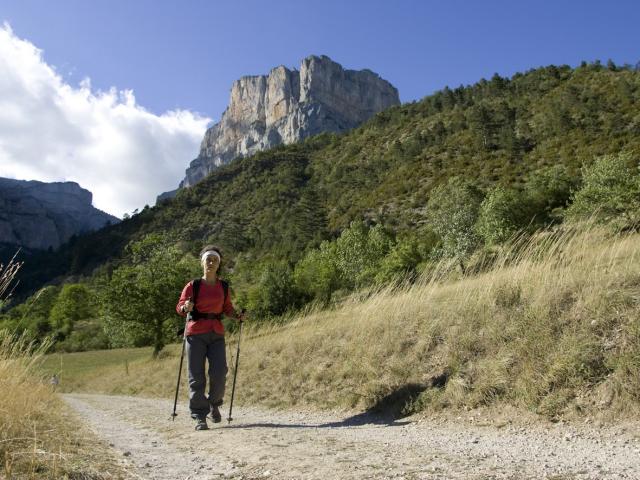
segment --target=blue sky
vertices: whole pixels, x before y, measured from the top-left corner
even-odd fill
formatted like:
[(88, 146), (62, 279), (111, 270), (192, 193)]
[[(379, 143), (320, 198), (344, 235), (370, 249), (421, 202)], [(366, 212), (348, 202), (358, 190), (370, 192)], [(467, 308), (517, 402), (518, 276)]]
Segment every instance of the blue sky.
[(9, 22), (16, 34), (44, 50), (44, 57), (72, 82), (88, 75), (96, 88), (114, 87), (132, 89), (141, 105), (158, 114), (175, 107), (197, 111), (217, 120), (226, 106), (232, 81), (243, 75), (264, 74), (279, 64), (295, 69), (308, 54), (325, 54), (349, 69), (370, 68), (398, 87), (403, 102), (418, 99), (446, 86), (472, 83), (495, 72), (506, 75), (547, 64), (578, 64), (581, 60), (608, 59), (635, 64), (640, 58), (640, 2), (628, 1), (421, 1), (417, 0), (369, 1), (242, 0), (228, 1), (73, 0), (51, 1), (21, 0), (0, 5), (0, 19)]
[[(80, 108), (85, 113), (81, 120), (68, 121), (76, 130), (47, 135), (68, 138), (65, 145), (52, 144), (47, 151), (60, 150), (58, 157), (50, 154), (46, 162), (36, 162), (36, 154), (20, 145), (0, 154), (0, 176), (46, 180), (75, 180), (93, 191), (96, 205), (117, 215), (151, 202), (158, 192), (175, 188), (190, 160), (195, 157), (205, 126), (219, 119), (228, 102), (231, 83), (240, 76), (264, 74), (277, 65), (298, 68), (302, 59), (311, 54), (325, 54), (349, 69), (370, 68), (397, 87), (402, 101), (417, 100), (447, 85), (469, 84), (497, 73), (506, 76), (550, 63), (576, 65), (582, 60), (611, 59), (619, 64), (640, 62), (640, 1), (484, 1), (352, 0), (192, 1), (110, 0), (25, 0), (0, 3), (0, 20), (10, 26), (4, 68), (19, 71), (22, 96), (13, 94), (17, 85), (0, 85), (0, 101), (22, 102), (24, 118), (34, 118), (23, 106), (33, 104), (34, 93), (25, 86), (31, 82), (12, 52), (16, 45), (33, 45), (41, 67), (51, 69), (55, 77), (45, 91), (73, 91), (73, 96), (50, 123), (57, 128)], [(77, 126), (88, 121), (95, 131), (112, 131), (111, 120), (117, 123), (111, 140), (102, 139), (100, 148), (89, 141), (96, 136)], [(130, 130), (137, 133), (108, 158), (94, 155)], [(15, 139), (15, 117), (0, 119), (0, 144)], [(132, 181), (115, 193), (108, 190), (123, 178), (147, 179), (143, 189)], [(152, 152), (139, 170), (127, 170), (126, 166), (147, 153)], [(82, 168), (61, 168), (74, 158), (82, 159)], [(73, 138), (84, 138), (83, 151), (73, 149)], [(106, 166), (115, 173), (101, 184)], [(95, 172), (93, 176), (77, 174), (79, 170)], [(52, 75), (39, 72), (39, 79)], [(159, 172), (151, 180), (149, 171)], [(164, 150), (171, 152), (158, 160)]]

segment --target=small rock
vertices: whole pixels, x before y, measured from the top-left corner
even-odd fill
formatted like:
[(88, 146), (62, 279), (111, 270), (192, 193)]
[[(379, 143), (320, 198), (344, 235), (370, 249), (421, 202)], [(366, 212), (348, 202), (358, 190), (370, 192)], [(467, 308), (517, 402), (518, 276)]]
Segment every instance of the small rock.
[(268, 471), (263, 472), (263, 477), (267, 477), (271, 475), (271, 472), (267, 470)]
[(127, 457), (131, 456), (131, 452), (130, 451), (126, 451), (122, 454)]

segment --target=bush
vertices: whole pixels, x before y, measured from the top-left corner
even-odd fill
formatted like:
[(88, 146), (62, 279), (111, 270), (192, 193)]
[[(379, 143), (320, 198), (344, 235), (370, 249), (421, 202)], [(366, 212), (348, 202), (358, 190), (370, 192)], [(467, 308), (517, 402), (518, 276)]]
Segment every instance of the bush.
[(483, 240), (485, 244), (489, 246), (503, 243), (513, 236), (521, 227), (525, 217), (523, 209), (523, 198), (516, 191), (498, 186), (491, 190), (482, 203), (480, 207), (479, 216), (476, 226), (476, 230), (478, 234)]
[(439, 235), (442, 241), (439, 253), (443, 256), (450, 258), (456, 258), (462, 261), (472, 253), (481, 240), (476, 233), (475, 228), (483, 196), (480, 190), (469, 181), (458, 177), (451, 177), (448, 182), (435, 188), (427, 204), (427, 218), (435, 233)]
[(583, 187), (574, 194), (573, 202), (567, 210), (566, 217), (570, 220), (584, 220), (594, 216), (599, 223), (610, 223), (619, 229), (637, 228), (640, 223), (640, 173), (638, 169), (638, 162), (628, 154), (621, 153), (616, 155), (606, 155), (597, 159), (593, 165), (583, 167), (582, 171), (583, 179)]
[(341, 286), (348, 289), (358, 288), (373, 283), (376, 274), (381, 261), (391, 249), (395, 242), (393, 236), (380, 225), (369, 228), (363, 223), (353, 221), (349, 228), (344, 230), (337, 240), (335, 249), (337, 265), (340, 274)]
[(294, 280), (292, 269), (285, 263), (281, 262), (273, 262), (267, 264), (264, 268), (256, 286), (251, 289), (247, 296), (247, 305), (253, 316), (260, 318), (270, 318), (282, 315), (288, 311), (300, 307), (302, 303), (300, 293), (296, 287)]
[(67, 337), (72, 331), (75, 325), (78, 321), (90, 318), (95, 308), (95, 302), (92, 294), (85, 284), (65, 284), (57, 297), (50, 312), (49, 321), (57, 336), (63, 338)]
[(576, 180), (570, 176), (565, 165), (555, 165), (550, 167), (540, 169), (534, 172), (528, 179), (525, 185), (525, 201), (529, 206), (529, 211), (525, 211), (526, 215), (525, 221), (529, 223), (530, 221), (539, 226), (543, 226), (560, 221), (562, 216), (562, 212), (569, 202), (572, 190), (576, 188)]
[(296, 287), (308, 297), (319, 301), (326, 304), (330, 301), (333, 293), (340, 288), (340, 276), (336, 258), (336, 243), (326, 241), (321, 244), (319, 248), (311, 250), (299, 261), (294, 270), (294, 280)]
[(52, 328), (49, 319), (51, 311), (56, 301), (60, 288), (55, 286), (48, 286), (41, 289), (22, 303), (16, 306), (10, 310), (0, 318), (0, 327), (4, 328), (14, 333), (27, 335), (30, 339), (39, 341), (51, 334)]
[(420, 264), (427, 259), (437, 244), (438, 240), (436, 234), (428, 230), (417, 235), (404, 238), (396, 243), (388, 254), (381, 261), (375, 278), (376, 284), (382, 284), (402, 279), (415, 277), (418, 273)]
[(104, 331), (102, 324), (98, 321), (79, 320), (74, 326), (73, 330), (65, 340), (56, 343), (55, 348), (56, 351), (72, 352), (105, 349), (109, 348), (109, 339)]

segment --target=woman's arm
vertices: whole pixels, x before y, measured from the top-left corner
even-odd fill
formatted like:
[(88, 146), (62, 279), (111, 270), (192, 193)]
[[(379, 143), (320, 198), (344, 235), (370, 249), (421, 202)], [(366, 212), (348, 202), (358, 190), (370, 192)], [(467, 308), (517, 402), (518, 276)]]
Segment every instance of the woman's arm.
[(240, 313), (236, 312), (231, 300), (231, 290), (230, 287), (224, 302), (223, 309), (224, 314), (229, 317), (240, 321), (244, 320), (244, 313), (242, 312)]
[(193, 282), (189, 282), (184, 288), (182, 292), (178, 303), (176, 306), (176, 310), (178, 314), (184, 317), (193, 307), (192, 297), (193, 295)]

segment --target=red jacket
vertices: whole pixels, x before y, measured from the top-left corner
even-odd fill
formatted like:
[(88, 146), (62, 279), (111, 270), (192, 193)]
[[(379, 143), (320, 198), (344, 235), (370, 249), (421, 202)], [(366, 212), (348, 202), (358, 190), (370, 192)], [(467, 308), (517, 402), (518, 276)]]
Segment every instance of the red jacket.
[[(214, 285), (209, 285), (202, 279), (199, 289), (198, 296), (196, 300), (196, 309), (201, 313), (223, 313), (227, 316), (235, 318), (236, 316), (235, 310), (231, 302), (230, 295), (228, 294), (225, 302), (222, 282), (218, 279)], [(221, 321), (217, 319), (206, 319), (205, 318), (187, 322), (185, 335), (190, 335), (214, 332), (224, 336), (224, 327)], [(182, 312), (181, 308), (187, 300), (192, 299), (193, 295), (193, 282), (189, 282), (184, 288), (181, 295), (175, 310), (184, 318), (187, 314)]]

